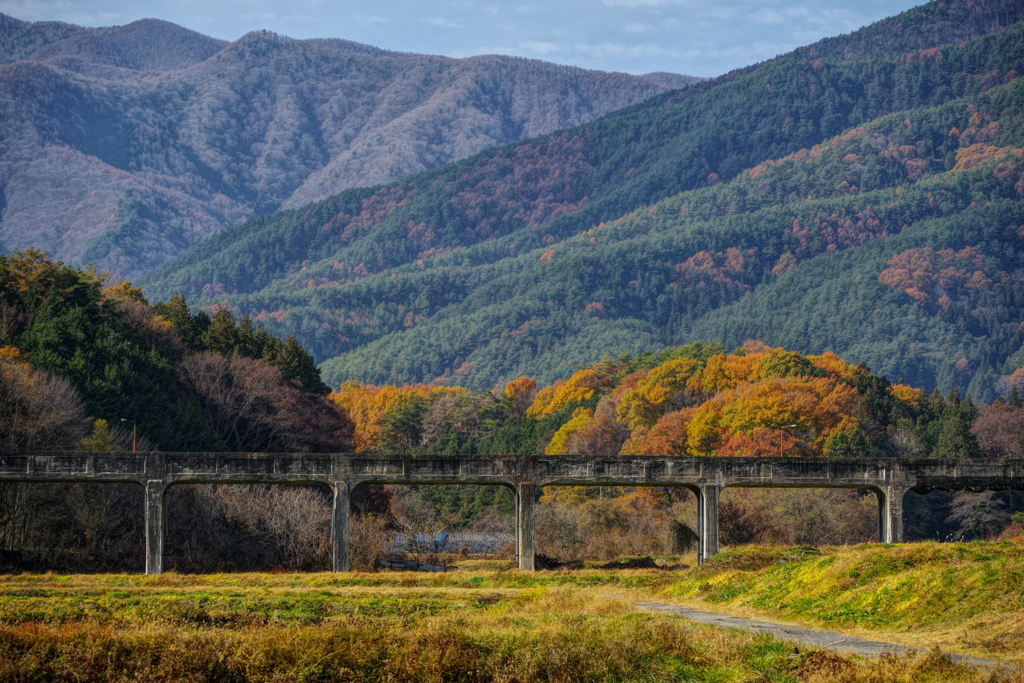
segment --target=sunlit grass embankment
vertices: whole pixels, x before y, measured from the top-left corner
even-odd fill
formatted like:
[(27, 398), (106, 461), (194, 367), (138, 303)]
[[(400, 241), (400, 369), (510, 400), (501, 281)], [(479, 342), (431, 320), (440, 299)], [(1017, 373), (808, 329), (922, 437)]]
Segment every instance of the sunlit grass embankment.
[(694, 606), (748, 616), (767, 616), (909, 644), (927, 647), (936, 645), (947, 651), (1024, 663), (1024, 544), (1013, 542), (976, 542), (972, 543), (920, 543), (901, 545), (868, 544), (844, 548), (807, 549), (795, 548), (736, 548), (717, 556), (698, 569), (685, 574), (662, 594)]

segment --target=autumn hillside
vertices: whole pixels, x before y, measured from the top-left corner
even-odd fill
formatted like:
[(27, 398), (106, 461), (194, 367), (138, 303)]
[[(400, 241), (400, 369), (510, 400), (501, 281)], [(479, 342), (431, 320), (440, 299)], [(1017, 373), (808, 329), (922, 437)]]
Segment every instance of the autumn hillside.
[(332, 388), (347, 381), (387, 384), (435, 383), (491, 390), (522, 374), (548, 384), (603, 355), (636, 354), (696, 340), (720, 340), (729, 349), (750, 339), (808, 354), (831, 352), (906, 384), (947, 392), (955, 387), (987, 402), (1007, 393), (1024, 364), (1021, 269), (1024, 125), (1021, 110), (1024, 37), (1020, 4), (995, 1), (931, 3), (858, 31), (616, 112), (589, 124), (484, 153), (384, 187), (352, 190), (306, 207), (257, 218), (209, 239), (139, 281), (154, 299), (182, 292), (193, 305), (224, 304), (281, 333), (292, 334), (310, 349)]
[(352, 426), (347, 416), (323, 397), (328, 391), (309, 355), (293, 338), (280, 339), (245, 318), (237, 322), (228, 310), (193, 314), (181, 298), (151, 306), (129, 282), (109, 286), (96, 271), (81, 271), (32, 250), (0, 257), (0, 447), (4, 451), (59, 450), (119, 450), (131, 447), (131, 425), (135, 424), (142, 450), (335, 452), (349, 448)]

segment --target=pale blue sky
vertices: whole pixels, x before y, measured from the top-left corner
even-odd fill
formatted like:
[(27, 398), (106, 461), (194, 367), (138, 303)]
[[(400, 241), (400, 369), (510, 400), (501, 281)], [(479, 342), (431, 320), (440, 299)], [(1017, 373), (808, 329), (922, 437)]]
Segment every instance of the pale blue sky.
[(511, 54), (588, 68), (639, 73), (662, 70), (708, 77), (776, 55), (827, 36), (838, 35), (922, 3), (911, 0), (759, 0), (528, 0), (505, 2), (481, 0), (146, 0), (0, 0), (0, 11), (26, 21), (57, 20), (90, 26), (120, 25), (146, 16), (164, 19), (219, 38), (234, 40), (250, 30), (265, 29), (297, 38), (339, 37), (390, 49), (458, 57), (490, 53)]

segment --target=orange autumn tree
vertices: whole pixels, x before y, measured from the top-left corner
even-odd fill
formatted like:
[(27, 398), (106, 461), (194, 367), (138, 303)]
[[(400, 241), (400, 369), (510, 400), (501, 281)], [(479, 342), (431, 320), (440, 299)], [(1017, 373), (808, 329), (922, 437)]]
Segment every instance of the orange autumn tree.
[(503, 391), (503, 396), (510, 400), (512, 410), (519, 415), (523, 415), (533, 402), (537, 393), (537, 383), (535, 379), (525, 376), (507, 382)]
[(827, 446), (836, 434), (846, 434), (849, 438), (859, 428), (856, 413), (860, 395), (852, 386), (821, 377), (775, 377), (755, 382), (747, 383), (726, 391), (700, 406), (687, 426), (687, 445), (693, 455), (745, 456), (750, 457), (786, 455), (829, 455)]
[(388, 444), (387, 424), (389, 416), (393, 414), (400, 408), (417, 400), (430, 399), (442, 394), (456, 394), (466, 391), (460, 387), (441, 387), (433, 385), (379, 386), (349, 382), (344, 382), (338, 391), (331, 394), (329, 398), (346, 411), (355, 424), (355, 431), (353, 437), (353, 445), (356, 452), (376, 451), (385, 449)]
[(620, 419), (618, 414), (622, 397), (629, 392), (635, 390), (637, 386), (648, 374), (648, 370), (643, 369), (625, 375), (611, 392), (601, 397), (596, 407), (592, 412), (588, 410), (586, 419), (578, 418), (576, 410), (571, 419), (558, 430), (545, 450), (545, 454), (563, 454), (612, 455), (620, 452), (624, 443), (630, 436), (629, 428)]
[[(845, 380), (851, 380), (858, 371), (831, 352), (816, 356), (805, 356), (780, 348), (772, 349), (758, 342), (747, 342), (738, 353), (712, 355), (703, 367), (693, 372), (687, 383), (692, 405), (663, 413), (651, 427), (633, 417), (633, 434), (622, 450), (623, 454), (678, 455), (699, 456), (838, 455), (864, 446), (863, 430), (855, 413), (860, 394)], [(623, 419), (629, 419), (625, 399), (622, 408)]]
[(693, 390), (710, 396), (744, 382), (754, 381), (760, 377), (762, 360), (771, 354), (771, 349), (762, 343), (748, 341), (743, 345), (741, 353), (728, 354), (724, 353), (717, 354), (708, 358), (703, 368), (693, 376), (689, 384)]

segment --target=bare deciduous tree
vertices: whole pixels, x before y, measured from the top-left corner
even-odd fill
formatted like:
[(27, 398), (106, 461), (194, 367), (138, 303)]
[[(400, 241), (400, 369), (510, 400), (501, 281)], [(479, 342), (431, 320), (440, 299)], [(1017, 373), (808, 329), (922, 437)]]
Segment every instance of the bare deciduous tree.
[(263, 361), (240, 357), (228, 357), (210, 352), (187, 355), (179, 366), (179, 374), (183, 383), (198, 399), (216, 435), (231, 449), (241, 451), (329, 452), (347, 450), (350, 446), (353, 426), (349, 418), (331, 402), (320, 396), (305, 391), (284, 379), (281, 372)]
[(1002, 401), (997, 401), (979, 413), (970, 430), (976, 437), (983, 454), (988, 457), (1001, 458), (1024, 458), (1024, 411)]
[(955, 528), (955, 540), (961, 541), (976, 538), (989, 538), (997, 536), (1010, 522), (1010, 515), (1003, 500), (998, 492), (986, 491), (984, 492), (962, 492), (957, 494), (952, 503), (948, 520)]
[(11, 451), (36, 450), (59, 450), (73, 447), (87, 433), (83, 403), (75, 387), (64, 378), (55, 377), (36, 369), (18, 357), (0, 358), (0, 449)]
[(242, 357), (228, 357), (210, 352), (187, 355), (179, 366), (179, 374), (186, 387), (197, 396), (214, 433), (230, 448), (240, 451), (269, 451), (282, 425), (276, 419), (273, 392), (283, 381), (280, 371), (260, 361)]
[(896, 457), (905, 458), (921, 457), (925, 453), (925, 448), (918, 436), (911, 430), (902, 426), (894, 428), (890, 431), (888, 436), (890, 446)]

